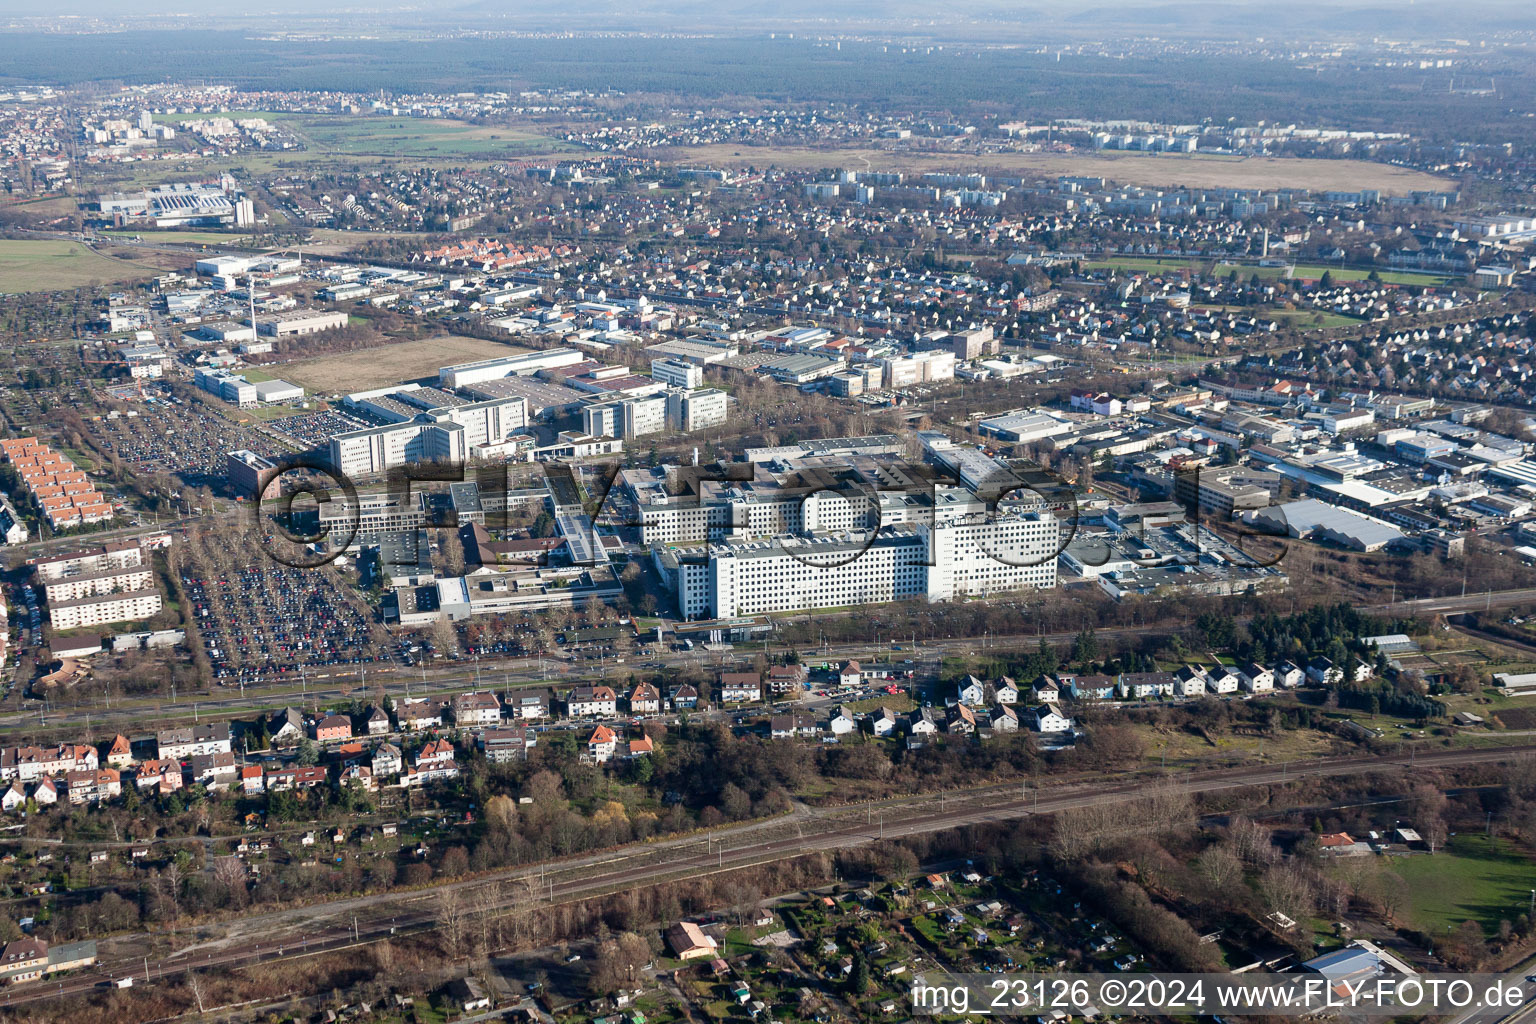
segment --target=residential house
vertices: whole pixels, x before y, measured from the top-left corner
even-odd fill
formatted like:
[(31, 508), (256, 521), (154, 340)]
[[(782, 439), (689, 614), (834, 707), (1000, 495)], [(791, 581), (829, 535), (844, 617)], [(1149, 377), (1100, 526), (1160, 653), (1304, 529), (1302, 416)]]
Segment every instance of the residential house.
[(994, 732), (1010, 732), (1017, 731), (1019, 727), (1019, 716), (1015, 706), (1006, 704), (997, 704), (990, 713), (990, 726)]
[(1186, 665), (1177, 670), (1174, 674), (1177, 684), (1176, 695), (1182, 697), (1192, 697), (1204, 695), (1208, 692), (1209, 684), (1205, 670), (1197, 666)]
[(379, 784), (371, 768), (367, 765), (355, 764), (349, 764), (340, 771), (338, 778), (338, 784), (343, 787), (352, 784), (358, 785), (366, 792), (377, 792)]
[[(1048, 675), (1040, 675), (1031, 686), (1031, 697), (1037, 703), (1058, 703), (1062, 697), (1061, 688), (1058, 680)], [(1101, 677), (1107, 679), (1110, 677)]]
[(1247, 662), (1239, 666), (1238, 672), (1241, 688), (1246, 692), (1257, 694), (1272, 692), (1275, 685), (1275, 679), (1272, 671), (1264, 667), (1251, 662)]
[(986, 689), (983, 681), (973, 675), (968, 675), (958, 685), (957, 699), (959, 703), (973, 706), (980, 706), (984, 704), (986, 697)]
[(420, 764), (406, 769), (400, 777), (399, 785), (404, 788), (451, 780), (459, 776), (459, 768), (455, 759), (445, 761), (436, 761), (424, 766)]
[[(58, 802), (58, 789), (52, 778), (44, 778), (37, 783), (31, 794), (31, 799), (40, 806), (52, 806)], [(181, 787), (181, 774), (178, 766), (171, 778), (174, 782), (168, 789), (176, 789)], [(167, 791), (167, 787), (162, 786), (161, 792)]]
[(442, 705), (429, 699), (404, 699), (397, 708), (397, 718), (401, 729), (407, 731), (418, 731), (442, 727)]
[[(1154, 681), (1131, 679), (1131, 673), (1120, 679), (1102, 674), (1068, 675), (1060, 676), (1061, 686), (1076, 700), (1109, 700), (1115, 698), (1118, 688), (1144, 689), (1148, 695), (1156, 696), (1158, 684)], [(1037, 703), (1056, 703), (1038, 697)]]
[(168, 793), (183, 787), (183, 774), (180, 762), (168, 759), (152, 759), (140, 763), (136, 770), (135, 783), (140, 790), (155, 789), (162, 793)]
[(1052, 705), (1035, 705), (1028, 710), (1027, 722), (1034, 731), (1044, 734), (1060, 734), (1070, 732), (1074, 726), (1072, 720), (1062, 714), (1058, 708)]
[(163, 730), (157, 734), (158, 758), (182, 760), (197, 754), (228, 752), (232, 750), (229, 724), (224, 722), (201, 724), (182, 728)]
[(398, 775), (404, 766), (404, 760), (400, 748), (391, 742), (386, 741), (374, 750), (371, 763), (374, 777), (378, 779), (383, 779)]
[(121, 796), (121, 787), (120, 774), (117, 769), (108, 767), (90, 771), (77, 771), (66, 773), (65, 782), (69, 803), (73, 805), (96, 804), (103, 800)]
[(587, 741), (587, 753), (590, 758), (599, 763), (604, 763), (613, 759), (617, 746), (617, 736), (612, 729), (604, 725), (598, 725)]
[(1006, 676), (1001, 676), (993, 684), (994, 699), (999, 704), (1010, 705), (1018, 703), (1020, 695), (1019, 690), (1014, 679)]
[(70, 771), (94, 770), (99, 767), (99, 757), (95, 747), (89, 745), (61, 744), (55, 747), (8, 747), (0, 751), (0, 779), (17, 779), (26, 782), (45, 777), (55, 777)]
[(195, 754), (190, 760), (190, 769), (192, 784), (201, 784), (209, 790), (224, 790), (233, 785), (238, 776), (234, 753)]
[(479, 736), (479, 744), (489, 760), (495, 763), (505, 763), (525, 759), (529, 748), (535, 745), (537, 734), (521, 726), (485, 729)]
[(275, 745), (280, 746), (296, 744), (307, 735), (303, 716), (296, 708), (288, 707), (271, 718), (268, 728), (270, 740)]
[(920, 708), (914, 710), (909, 717), (908, 733), (914, 737), (925, 737), (935, 735), (938, 731), (938, 726), (931, 708)]
[(860, 665), (857, 661), (849, 660), (842, 665), (838, 672), (838, 685), (845, 689), (856, 688), (861, 684), (863, 673)]
[(771, 738), (788, 738), (814, 736), (819, 732), (819, 728), (813, 716), (800, 713), (775, 715), (770, 718), (769, 733)]
[(320, 742), (340, 741), (350, 739), (352, 734), (351, 720), (345, 715), (333, 714), (317, 720), (314, 727), (315, 739)]
[(754, 672), (726, 672), (720, 674), (718, 684), (718, 698), (721, 703), (736, 703), (760, 701), (762, 697), (760, 676)]
[(845, 705), (840, 705), (832, 713), (829, 718), (827, 727), (829, 732), (834, 736), (840, 736), (850, 734), (857, 730), (857, 721), (855, 713)]
[(1237, 692), (1241, 684), (1239, 674), (1219, 664), (1207, 672), (1207, 691), (1219, 695)]
[(662, 700), (660, 692), (656, 686), (648, 682), (640, 682), (632, 690), (628, 697), (629, 712), (633, 715), (659, 713), (662, 709)]
[(266, 773), (264, 780), (265, 789), (270, 792), (277, 792), (298, 789), (312, 789), (328, 783), (327, 770), (322, 766), (297, 766), (288, 768), (276, 769)]
[(12, 782), (10, 787), (0, 798), (0, 811), (7, 813), (12, 813), (25, 805), (26, 799), (26, 793), (21, 782), (19, 780)]
[(697, 708), (699, 697), (696, 688), (687, 683), (672, 687), (669, 691), (669, 702), (672, 708), (679, 710)]
[(1306, 672), (1293, 662), (1285, 660), (1278, 663), (1273, 671), (1275, 686), (1290, 689), (1298, 687), (1306, 681)]
[(653, 754), (656, 747), (651, 737), (643, 734), (639, 736), (630, 738), (627, 742), (627, 748), (626, 755), (631, 758)]
[(123, 734), (117, 734), (109, 747), (106, 759), (108, 766), (118, 769), (131, 767), (133, 763), (130, 741)]
[(617, 715), (617, 694), (612, 687), (601, 685), (574, 688), (567, 697), (567, 711), (573, 717), (602, 716), (612, 717)]
[(541, 720), (549, 717), (552, 693), (543, 689), (536, 691), (519, 691), (508, 698), (507, 706), (510, 716), (516, 720), (525, 721)]
[(415, 764), (418, 770), (434, 769), (455, 762), (455, 752), (453, 744), (446, 739), (439, 738), (428, 741), (418, 753)]
[(460, 728), (479, 726), (493, 726), (499, 724), (501, 717), (501, 705), (493, 692), (475, 692), (457, 695), (453, 700), (453, 714), (455, 722)]
[(969, 705), (962, 703), (958, 703), (947, 708), (946, 712), (945, 731), (952, 734), (967, 735), (974, 734), (978, 725), (975, 713)]
[(392, 727), (389, 715), (384, 709), (377, 706), (370, 706), (365, 715), (364, 727), (367, 735), (372, 736), (388, 735), (391, 731)]
[(265, 789), (263, 768), (257, 764), (240, 767), (238, 774), (238, 784), (242, 792), (248, 795), (263, 793)]
[(880, 706), (869, 718), (872, 734), (877, 737), (887, 737), (895, 734), (899, 720), (898, 716), (890, 707)]
[(808, 673), (805, 667), (798, 665), (774, 666), (769, 668), (767, 679), (768, 690), (771, 694), (780, 695), (806, 689), (808, 681)]

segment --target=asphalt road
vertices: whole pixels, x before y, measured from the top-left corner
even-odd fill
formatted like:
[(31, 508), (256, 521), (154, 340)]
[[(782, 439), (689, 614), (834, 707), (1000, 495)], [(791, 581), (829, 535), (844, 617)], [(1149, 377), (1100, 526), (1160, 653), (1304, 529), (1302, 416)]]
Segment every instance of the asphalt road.
[[(865, 806), (816, 809), (798, 807), (787, 817), (714, 830), (706, 833), (498, 872), (420, 892), (392, 892), (245, 916), (232, 937), (208, 941), (155, 960), (132, 953), (168, 936), (163, 929), (104, 939), (101, 964), (55, 981), (19, 985), (0, 993), (0, 1008), (86, 993), (131, 975), (140, 984), (203, 969), (246, 967), (350, 947), (386, 937), (436, 927), (438, 892), (457, 891), (472, 910), (503, 909), (531, 902), (566, 902), (667, 880), (733, 870), (817, 851), (854, 847), (876, 841), (1093, 805), (1129, 803), (1145, 797), (1149, 779), (1142, 776), (1038, 791), (1008, 786), (889, 800)], [(1190, 794), (1281, 783), (1307, 776), (1350, 776), (1385, 770), (1411, 770), (1498, 762), (1536, 751), (1530, 744), (1505, 747), (1390, 756), (1337, 757), (1285, 764), (1222, 769), (1172, 776)], [(490, 893), (484, 903), (474, 897), (473, 889)]]

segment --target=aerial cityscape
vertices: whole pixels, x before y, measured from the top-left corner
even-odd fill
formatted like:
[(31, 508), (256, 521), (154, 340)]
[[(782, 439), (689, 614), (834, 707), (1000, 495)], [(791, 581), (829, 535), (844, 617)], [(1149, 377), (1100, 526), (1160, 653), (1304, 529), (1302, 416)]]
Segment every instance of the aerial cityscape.
[(1451, 7), (1324, 0), (1280, 13), (1254, 4), (790, 4), (774, 7), (463, 2), (213, 10), (175, 0), (69, 0), (0, 17), (0, 954), (0, 1023), (439, 1024), (862, 1024), (921, 1020), (1399, 1020), (1523, 1024), (1536, 1007), (1536, 9), (1500, 0)]

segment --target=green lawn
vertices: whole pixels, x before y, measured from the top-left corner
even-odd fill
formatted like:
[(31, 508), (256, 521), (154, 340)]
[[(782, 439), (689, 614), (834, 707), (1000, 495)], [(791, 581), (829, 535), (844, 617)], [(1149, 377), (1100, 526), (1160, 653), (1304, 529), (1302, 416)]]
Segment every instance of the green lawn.
[(107, 284), (148, 278), (160, 272), (150, 268), (100, 255), (79, 242), (63, 240), (30, 240), (9, 239), (0, 241), (0, 293), (70, 289), (95, 284)]
[[(1235, 271), (1241, 281), (1256, 275), (1263, 280), (1279, 279), (1284, 273), (1285, 267), (1244, 264), (1214, 263), (1210, 260), (1167, 257), (1108, 256), (1099, 259), (1082, 261), (1084, 269), (1101, 269), (1116, 268), (1122, 271), (1150, 273), (1172, 273), (1182, 270), (1194, 272), (1210, 272), (1217, 277), (1225, 277)], [(1326, 271), (1334, 281), (1355, 281), (1367, 279), (1372, 271), (1368, 269), (1296, 264), (1291, 278), (1317, 280)], [(1380, 270), (1377, 275), (1383, 283), (1440, 286), (1456, 279), (1441, 275), (1409, 273)]]
[(1410, 914), (1417, 927), (1433, 935), (1442, 935), (1468, 919), (1478, 921), (1490, 935), (1497, 931), (1500, 920), (1512, 920), (1529, 908), (1532, 888), (1536, 886), (1536, 863), (1506, 842), (1474, 834), (1462, 834), (1451, 839), (1447, 848), (1431, 856), (1415, 856), (1396, 860), (1391, 867), (1407, 881), (1410, 894)]

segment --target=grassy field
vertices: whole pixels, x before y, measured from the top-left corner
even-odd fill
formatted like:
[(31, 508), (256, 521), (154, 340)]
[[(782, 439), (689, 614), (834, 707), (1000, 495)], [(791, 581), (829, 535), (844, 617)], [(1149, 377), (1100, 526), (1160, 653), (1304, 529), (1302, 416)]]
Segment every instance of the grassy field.
[(304, 117), (290, 122), (317, 149), (331, 153), (394, 156), (476, 155), (499, 156), (516, 153), (547, 152), (564, 146), (544, 136), (505, 127), (478, 126), (455, 120), (382, 117)]
[(1420, 189), (1446, 188), (1446, 180), (1420, 172), (1367, 161), (1261, 157), (1244, 158), (1203, 154), (1062, 153), (932, 154), (865, 148), (830, 149), (755, 147), (721, 144), (676, 150), (678, 158), (689, 162), (731, 166), (755, 165), (805, 169), (847, 167), (856, 170), (898, 170), (913, 171), (990, 169), (1006, 172), (1058, 175), (1102, 176), (1124, 183), (1154, 186), (1225, 187), (1326, 190), (1376, 189), (1389, 194), (1403, 194)]
[(1438, 936), (1468, 920), (1478, 921), (1490, 935), (1496, 931), (1500, 920), (1512, 920), (1529, 907), (1531, 886), (1536, 885), (1536, 863), (1504, 841), (1475, 834), (1464, 834), (1453, 837), (1445, 849), (1433, 855), (1403, 858), (1395, 861), (1391, 867), (1407, 881), (1411, 899), (1411, 917), (1420, 930)]
[(8, 293), (75, 288), (96, 283), (105, 284), (145, 279), (158, 272), (152, 268), (99, 255), (81, 243), (63, 240), (0, 240), (0, 293)]
[(313, 358), (284, 365), (277, 370), (284, 379), (318, 393), (334, 393), (364, 390), (427, 376), (435, 377), (440, 367), (474, 360), (519, 354), (525, 350), (513, 346), (485, 340), (444, 335), (440, 337), (386, 345), (364, 351)]
[[(1185, 270), (1225, 277), (1234, 271), (1244, 280), (1255, 275), (1264, 280), (1280, 279), (1285, 273), (1285, 268), (1223, 263), (1177, 258), (1111, 256), (1100, 259), (1083, 261), (1082, 266), (1088, 269), (1117, 269), (1123, 272), (1168, 273)], [(1332, 267), (1318, 265), (1296, 264), (1290, 278), (1317, 280), (1326, 272), (1335, 281), (1365, 281), (1372, 271), (1367, 269)], [(1377, 271), (1379, 280), (1387, 284), (1409, 284), (1423, 286), (1439, 286), (1457, 280), (1443, 275)]]
[[(312, 156), (345, 155), (366, 155), (392, 158), (477, 155), (493, 158), (568, 150), (570, 145), (531, 131), (511, 127), (474, 125), (460, 120), (399, 117), (383, 115), (335, 115), (262, 111), (244, 111), (227, 114), (233, 119), (260, 118), (292, 130), (307, 140)], [(176, 123), (209, 115), (157, 115), (157, 120)], [(285, 154), (290, 158), (303, 159), (305, 154)]]

